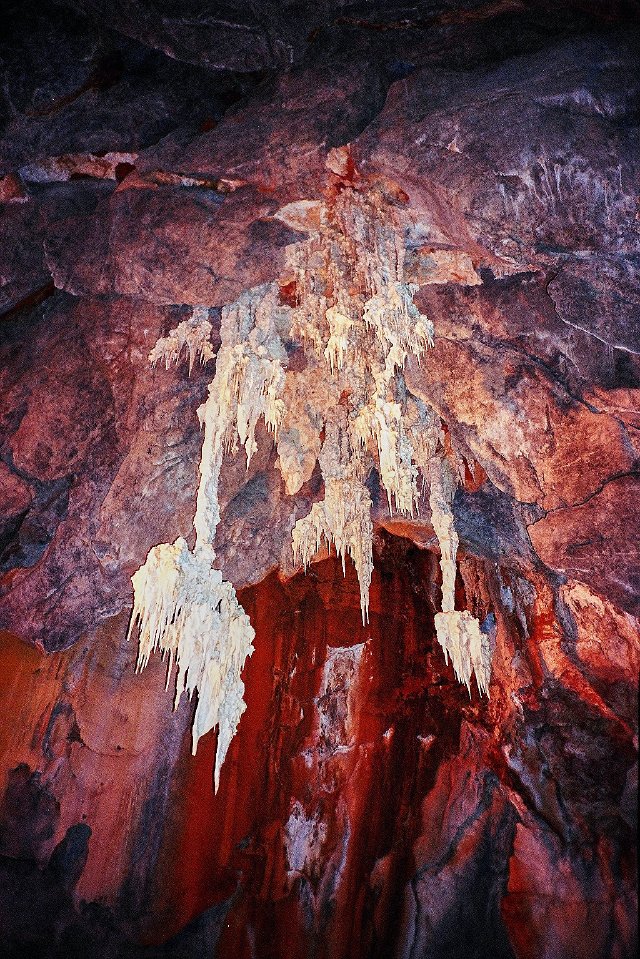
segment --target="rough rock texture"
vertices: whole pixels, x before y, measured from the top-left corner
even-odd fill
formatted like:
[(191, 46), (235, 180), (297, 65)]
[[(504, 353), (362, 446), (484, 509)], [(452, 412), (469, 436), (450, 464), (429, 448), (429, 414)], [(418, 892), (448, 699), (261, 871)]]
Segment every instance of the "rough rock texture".
[[(542, 577), (528, 581), (490, 561), (464, 559), (465, 599), (480, 616), (492, 615), (496, 650), (491, 702), (469, 697), (445, 666), (434, 636), (437, 556), (385, 533), (378, 544), (368, 627), (361, 626), (358, 582), (351, 567), (345, 580), (335, 557), (315, 565), (311, 573), (280, 583), (275, 575), (239, 595), (256, 628), (256, 651), (244, 672), (249, 706), (223, 768), (219, 793), (212, 793), (213, 738), (209, 736), (194, 760), (190, 755), (189, 710), (184, 702), (174, 718), (159, 661), (145, 677), (133, 675), (133, 649), (114, 657), (114, 643), (125, 621), (121, 615), (97, 633), (90, 648), (83, 644), (52, 656), (43, 675), (40, 654), (7, 637), (2, 654), (13, 678), (1, 705), (17, 721), (4, 731), (3, 748), (9, 772), (1, 814), (6, 941), (9, 946), (49, 935), (85, 954), (100, 942), (108, 955), (175, 955), (173, 934), (200, 916), (208, 930), (207, 949), (220, 937), (216, 954), (239, 956), (435, 956), (632, 955), (634, 938), (632, 875), (634, 671), (639, 667), (634, 622), (580, 587), (562, 593), (575, 624), (574, 661), (563, 651), (564, 633), (555, 622), (554, 596)], [(617, 664), (592, 647), (594, 622), (607, 624)], [(76, 837), (71, 879), (58, 879), (55, 865), (70, 837)], [(138, 950), (132, 942), (167, 940), (166, 946)], [(37, 901), (23, 905), (15, 890), (26, 887)], [(99, 898), (102, 909), (85, 904)]]
[[(637, 950), (635, 863), (639, 641), (640, 267), (639, 55), (636, 4), (516, 2), (221, 4), (33, 0), (9, 10), (0, 90), (0, 620), (2, 658), (0, 756), (0, 942), (8, 956), (245, 957), (481, 957), (625, 959)], [(408, 237), (420, 308), (436, 326), (436, 343), (426, 362), (406, 368), (407, 387), (436, 410), (473, 467), (453, 505), (460, 539), (459, 604), (479, 617), (495, 645), (490, 702), (457, 686), (435, 642), (433, 620), (439, 588), (435, 536), (426, 521), (390, 518), (376, 474), (369, 477), (377, 534), (370, 626), (362, 628), (357, 580), (332, 558), (296, 573), (290, 548), (292, 527), (324, 494), (318, 470), (294, 497), (286, 496), (271, 439), (260, 425), (249, 471), (240, 453), (223, 467), (216, 551), (223, 574), (236, 586), (256, 630), (255, 653), (245, 669), (248, 705), (213, 797), (213, 735), (190, 757), (188, 729), (194, 707), (184, 700), (174, 715), (160, 661), (134, 675), (135, 650), (124, 641), (132, 601), (130, 578), (153, 544), (191, 536), (201, 439), (196, 414), (215, 366), (153, 368), (146, 358), (157, 340), (202, 305), (218, 330), (218, 308), (250, 286), (278, 278), (296, 231), (274, 215), (287, 203), (321, 197), (331, 176), (325, 165), (330, 148), (341, 146), (360, 176), (393, 184), (417, 223)]]

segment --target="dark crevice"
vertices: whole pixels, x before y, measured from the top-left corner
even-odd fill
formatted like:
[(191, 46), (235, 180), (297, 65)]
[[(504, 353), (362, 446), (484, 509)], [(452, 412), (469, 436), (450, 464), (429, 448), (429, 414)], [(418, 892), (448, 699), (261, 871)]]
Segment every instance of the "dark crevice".
[(55, 294), (56, 289), (53, 278), (41, 287), (24, 298), (4, 312), (0, 314), (0, 320), (12, 320), (18, 317), (22, 313), (36, 307)]

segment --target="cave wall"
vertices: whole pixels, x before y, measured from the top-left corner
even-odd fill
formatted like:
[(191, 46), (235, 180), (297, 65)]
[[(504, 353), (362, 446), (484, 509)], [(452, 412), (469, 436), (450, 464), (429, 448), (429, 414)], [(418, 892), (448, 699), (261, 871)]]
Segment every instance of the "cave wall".
[[(168, 956), (347, 957), (493, 956), (618, 959), (635, 954), (638, 667), (638, 447), (640, 376), (638, 41), (635, 4), (428, 4), (416, 14), (395, 3), (234, 10), (159, 14), (144, 2), (103, 5), (80, 0), (66, 4), (15, 4), (7, 21), (0, 151), (0, 637), (2, 652), (0, 755), (0, 940), (11, 956)], [(421, 289), (415, 299), (437, 328), (429, 361), (406, 369), (407, 387), (435, 407), (473, 466), (453, 505), (461, 541), (458, 598), (483, 621), (496, 647), (489, 702), (457, 685), (432, 635), (439, 577), (433, 532), (425, 518), (400, 522), (372, 484), (377, 534), (370, 626), (362, 628), (356, 577), (329, 557), (303, 575), (291, 563), (290, 529), (322, 493), (317, 472), (295, 497), (286, 496), (266, 431), (247, 471), (243, 455), (232, 458), (222, 472), (217, 557), (256, 627), (256, 651), (245, 670), (248, 706), (213, 795), (213, 735), (190, 757), (191, 703), (172, 713), (162, 662), (135, 675), (135, 648), (125, 640), (133, 574), (153, 544), (191, 534), (201, 437), (195, 415), (214, 367), (153, 369), (146, 359), (157, 338), (204, 303), (217, 330), (218, 308), (252, 285), (279, 277), (286, 245), (300, 236), (273, 215), (287, 203), (319, 197), (326, 184), (328, 151), (344, 145), (360, 177), (392, 181), (422, 226), (413, 240)]]
[[(633, 766), (635, 634), (618, 635), (619, 677), (600, 677), (601, 698), (564, 653), (551, 591), (487, 563), (464, 557), (459, 592), (478, 616), (494, 615), (494, 676), (489, 704), (457, 683), (434, 638), (437, 557), (405, 540), (383, 533), (378, 541), (369, 626), (362, 627), (357, 577), (333, 556), (284, 583), (274, 574), (239, 596), (256, 629), (256, 651), (245, 669), (248, 707), (225, 763), (217, 796), (212, 787), (214, 733), (192, 758), (186, 704), (172, 717), (161, 664), (136, 677), (131, 649), (119, 654), (112, 630), (104, 630), (91, 647), (52, 655), (44, 670), (39, 653), (26, 657), (16, 640), (7, 641), (2, 653), (18, 661), (2, 700), (3, 714), (16, 717), (2, 744), (9, 775), (0, 817), (4, 840), (3, 889), (17, 897), (3, 922), (7, 945), (51, 937), (82, 953), (104, 942), (116, 954), (176, 956), (198, 948), (198, 934), (221, 955), (280, 957), (631, 955), (634, 947)], [(29, 864), (38, 881), (35, 915)], [(68, 863), (62, 879), (54, 869), (58, 858)], [(86, 904), (98, 900), (105, 913), (91, 913)], [(20, 888), (30, 890), (29, 902), (20, 902)]]

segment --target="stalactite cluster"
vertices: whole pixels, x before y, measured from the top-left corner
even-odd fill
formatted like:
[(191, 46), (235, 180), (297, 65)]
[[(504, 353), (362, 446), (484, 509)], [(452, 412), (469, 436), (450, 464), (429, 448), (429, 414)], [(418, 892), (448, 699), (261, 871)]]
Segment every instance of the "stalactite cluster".
[[(335, 545), (340, 555), (350, 554), (356, 566), (361, 589), (363, 620), (367, 619), (372, 563), (371, 497), (365, 483), (373, 467), (377, 468), (391, 508), (408, 516), (415, 513), (418, 498), (416, 466), (404, 416), (409, 400), (401, 373), (408, 354), (421, 358), (433, 341), (433, 325), (417, 310), (412, 297), (417, 288), (404, 282), (404, 237), (397, 211), (381, 189), (360, 190), (348, 185), (331, 201), (320, 206), (318, 228), (306, 243), (291, 248), (289, 294), (295, 300), (291, 310), (291, 336), (305, 345), (306, 369), (288, 375), (294, 382), (290, 398), (313, 398), (313, 409), (286, 411), (278, 445), (281, 468), (290, 493), (310, 476), (318, 456), (325, 484), (325, 501), (314, 506), (309, 516), (297, 523), (293, 536), (294, 554), (306, 567), (323, 539)], [(287, 475), (290, 460), (306, 463), (306, 471)], [(436, 420), (424, 421), (423, 428), (433, 428)]]
[[(452, 509), (458, 467), (434, 411), (407, 391), (402, 370), (409, 355), (422, 362), (433, 341), (433, 326), (412, 301), (417, 287), (405, 281), (405, 227), (399, 205), (384, 187), (342, 182), (324, 202), (314, 204), (309, 239), (289, 247), (286, 274), (277, 282), (250, 289), (222, 311), (221, 344), (207, 402), (198, 412), (205, 429), (192, 554), (183, 539), (151, 549), (145, 565), (133, 576), (135, 603), (132, 627), (139, 626), (140, 667), (155, 647), (168, 652), (179, 668), (177, 692), (198, 690), (199, 704), (194, 727), (194, 750), (199, 736), (219, 723), (216, 777), (243, 708), (240, 673), (254, 634), (232, 588), (213, 567), (215, 531), (220, 518), (217, 491), (223, 456), (243, 445), (248, 463), (256, 450), (255, 427), (262, 417), (277, 444), (278, 463), (288, 494), (295, 494), (310, 477), (318, 461), (324, 481), (324, 499), (294, 526), (292, 544), (295, 561), (307, 567), (323, 543), (334, 545), (344, 564), (348, 553), (354, 563), (360, 585), (363, 622), (367, 621), (373, 558), (372, 498), (367, 483), (376, 469), (391, 511), (415, 517), (420, 503), (419, 472), (430, 487), (429, 507), (441, 551), (443, 604), (436, 618), (437, 636), (459, 679), (469, 685), (474, 672), (481, 692), (488, 692), (490, 665), (489, 643), (471, 613), (455, 611), (456, 536)], [(186, 347), (190, 361), (210, 358), (206, 315), (199, 311), (156, 345), (149, 358), (171, 362)], [(301, 349), (305, 361), (289, 365), (290, 354)]]
[(195, 307), (190, 318), (183, 321), (167, 336), (159, 339), (149, 356), (150, 362), (154, 364), (163, 360), (167, 370), (172, 362), (177, 362), (183, 351), (186, 351), (190, 374), (196, 361), (205, 363), (214, 358), (215, 354), (210, 342), (212, 327), (208, 317), (208, 310), (203, 307)]
[(158, 650), (169, 656), (167, 684), (175, 661), (177, 668), (175, 707), (185, 689), (191, 697), (198, 690), (198, 700), (192, 728), (192, 750), (195, 754), (200, 737), (217, 725), (218, 731), (214, 776), (217, 790), (221, 766), (245, 706), (243, 699), (244, 685), (240, 676), (246, 658), (252, 651), (253, 630), (245, 613), (238, 603), (233, 586), (222, 579), (222, 574), (211, 566), (212, 552), (205, 550), (191, 553), (185, 540), (179, 537), (173, 545), (161, 544), (150, 550), (146, 562), (133, 576), (135, 600), (132, 623), (139, 631), (138, 669), (142, 669), (147, 663), (152, 652)]
[[(216, 376), (210, 385), (208, 399), (198, 411), (204, 434), (196, 514), (194, 518), (196, 540), (193, 553), (181, 536), (172, 544), (160, 544), (150, 550), (145, 563), (133, 576), (134, 600), (129, 636), (137, 629), (139, 646), (138, 669), (143, 669), (155, 649), (168, 655), (167, 685), (175, 662), (178, 669), (174, 707), (185, 689), (191, 696), (197, 689), (198, 701), (192, 731), (192, 750), (195, 754), (200, 737), (218, 726), (214, 779), (217, 790), (221, 766), (244, 709), (242, 671), (246, 658), (253, 650), (254, 631), (246, 614), (238, 602), (234, 589), (213, 566), (215, 558), (213, 543), (220, 518), (217, 489), (223, 454), (228, 443), (233, 412), (237, 423), (243, 422), (243, 435), (249, 443), (248, 424), (266, 413), (263, 406), (254, 418), (250, 391), (246, 393), (248, 406), (240, 407), (238, 381), (245, 382), (246, 365), (239, 371), (236, 367), (237, 351), (231, 342), (220, 350)], [(184, 321), (167, 337), (160, 339), (149, 356), (152, 361), (177, 359), (186, 344), (190, 362), (194, 355), (206, 360), (210, 347), (208, 339), (211, 328), (201, 309), (196, 308), (191, 319)]]

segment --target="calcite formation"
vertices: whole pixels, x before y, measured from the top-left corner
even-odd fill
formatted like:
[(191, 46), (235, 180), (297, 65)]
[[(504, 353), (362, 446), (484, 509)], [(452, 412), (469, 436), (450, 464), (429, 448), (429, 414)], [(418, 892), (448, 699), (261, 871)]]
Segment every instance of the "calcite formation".
[[(130, 634), (139, 627), (140, 669), (155, 648), (169, 653), (169, 673), (175, 656), (178, 667), (176, 706), (183, 688), (200, 695), (192, 732), (194, 753), (200, 736), (219, 724), (214, 782), (244, 708), (240, 674), (254, 634), (230, 584), (213, 567), (213, 544), (219, 519), (218, 486), (223, 455), (243, 446), (248, 467), (257, 447), (255, 429), (262, 418), (279, 448), (279, 464), (288, 492), (295, 493), (319, 459), (326, 494), (293, 529), (293, 560), (307, 568), (324, 543), (334, 545), (344, 567), (349, 554), (358, 576), (363, 624), (367, 622), (373, 559), (372, 500), (366, 484), (372, 469), (377, 469), (391, 510), (412, 518), (418, 507), (418, 465), (431, 485), (430, 506), (433, 526), (440, 545), (443, 605), (436, 617), (437, 638), (460, 680), (468, 686), (474, 673), (481, 692), (488, 693), (491, 653), (478, 621), (467, 611), (454, 610), (457, 541), (452, 510), (456, 481), (437, 419), (406, 390), (402, 372), (408, 355), (420, 361), (433, 343), (433, 325), (412, 302), (418, 287), (404, 281), (405, 240), (402, 214), (387, 188), (351, 182), (352, 176), (324, 202), (313, 204), (315, 219), (310, 239), (290, 248), (286, 279), (247, 290), (222, 312), (221, 347), (207, 402), (198, 412), (205, 431), (195, 520), (196, 544), (192, 554), (183, 539), (154, 547), (132, 580), (135, 595)], [(211, 359), (207, 316), (198, 310), (155, 346), (149, 359), (172, 361), (186, 348), (191, 372), (194, 358)], [(303, 372), (288, 371), (287, 342), (303, 348), (306, 362)], [(327, 166), (331, 170), (349, 155), (346, 150), (330, 153)], [(283, 285), (292, 303), (281, 301)]]
[[(193, 721), (192, 750), (195, 755), (200, 737), (218, 726), (214, 781), (218, 789), (220, 770), (245, 706), (241, 673), (247, 656), (253, 651), (254, 630), (236, 598), (235, 590), (212, 565), (215, 559), (213, 542), (220, 517), (218, 502), (218, 484), (223, 452), (239, 435), (249, 459), (255, 446), (254, 429), (261, 414), (271, 423), (273, 412), (263, 401), (270, 393), (267, 381), (275, 368), (258, 342), (254, 353), (233, 335), (245, 327), (255, 334), (251, 295), (225, 312), (229, 333), (218, 359), (216, 376), (209, 389), (208, 401), (198, 411), (204, 434), (195, 522), (196, 540), (193, 553), (181, 536), (172, 544), (162, 543), (150, 550), (144, 565), (133, 575), (134, 604), (128, 636), (137, 631), (139, 647), (138, 668), (143, 669), (155, 649), (168, 655), (167, 685), (174, 661), (178, 668), (174, 709), (178, 704), (182, 691), (198, 692), (198, 703)], [(148, 359), (176, 360), (186, 345), (191, 372), (194, 357), (203, 361), (213, 356), (209, 340), (211, 326), (204, 311), (194, 311), (193, 316), (157, 342)], [(263, 310), (257, 322), (269, 318), (271, 314)]]
[(347, 554), (351, 557), (356, 570), (360, 587), (361, 608), (363, 623), (368, 620), (369, 592), (373, 563), (372, 549), (373, 527), (371, 516), (371, 497), (362, 479), (359, 458), (349, 456), (344, 450), (346, 433), (339, 423), (330, 423), (326, 428), (326, 436), (319, 459), (325, 485), (325, 496), (321, 502), (314, 504), (308, 516), (298, 521), (293, 529), (293, 547), (294, 559), (306, 568), (320, 549), (323, 542), (334, 545), (345, 570), (345, 558)]
[(440, 562), (442, 577), (442, 610), (435, 615), (435, 623), (438, 641), (443, 649), (446, 658), (450, 657), (457, 677), (470, 690), (471, 675), (475, 675), (480, 692), (488, 694), (491, 668), (491, 652), (488, 636), (481, 631), (479, 622), (467, 610), (455, 611), (456, 558), (459, 541), (454, 522), (453, 511), (453, 499), (457, 483), (450, 465), (444, 458), (434, 458), (431, 463), (430, 475), (431, 487), (430, 497), (431, 519), (440, 547)]
[(183, 352), (187, 353), (189, 373), (191, 374), (195, 362), (205, 363), (214, 358), (215, 354), (210, 342), (212, 326), (208, 318), (208, 310), (204, 307), (194, 307), (191, 317), (183, 321), (165, 337), (160, 338), (149, 355), (150, 362), (154, 364), (163, 360), (167, 369), (171, 363), (177, 362)]
[(182, 692), (187, 691), (190, 697), (197, 689), (198, 701), (192, 728), (192, 753), (196, 752), (199, 739), (214, 727), (219, 727), (214, 770), (214, 783), (217, 791), (221, 767), (245, 706), (243, 698), (244, 685), (240, 677), (246, 658), (253, 650), (254, 632), (247, 616), (239, 605), (233, 588), (211, 564), (213, 558), (206, 549), (191, 553), (185, 540), (180, 538), (173, 544), (161, 544), (150, 551), (146, 563), (133, 575), (134, 605), (131, 628), (137, 627), (139, 635), (138, 669), (146, 667), (150, 656), (156, 650), (168, 655), (167, 684), (175, 661), (177, 668), (175, 703), (177, 707)]

